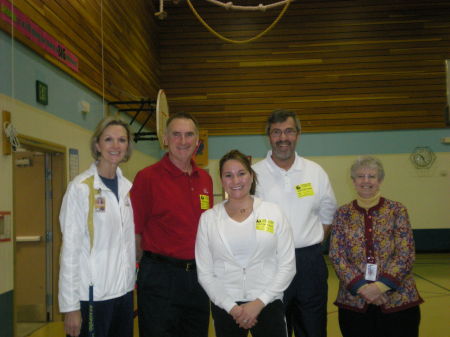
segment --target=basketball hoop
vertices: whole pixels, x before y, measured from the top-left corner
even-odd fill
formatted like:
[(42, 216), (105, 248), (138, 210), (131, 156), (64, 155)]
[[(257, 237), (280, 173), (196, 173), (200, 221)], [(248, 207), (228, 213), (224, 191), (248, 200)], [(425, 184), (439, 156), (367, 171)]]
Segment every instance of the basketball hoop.
[(156, 109), (156, 126), (157, 136), (162, 150), (165, 148), (164, 143), (164, 135), (167, 121), (169, 117), (169, 109), (166, 96), (164, 90), (160, 89), (157, 96)]

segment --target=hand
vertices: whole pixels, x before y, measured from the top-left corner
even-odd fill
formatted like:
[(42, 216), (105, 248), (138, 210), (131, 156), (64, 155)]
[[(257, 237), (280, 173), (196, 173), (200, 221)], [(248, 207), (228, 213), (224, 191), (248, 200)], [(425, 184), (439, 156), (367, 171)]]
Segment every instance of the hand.
[(379, 298), (372, 302), (372, 304), (379, 306), (383, 305), (383, 304), (387, 303), (388, 299), (386, 294), (383, 293)]
[(257, 299), (256, 300), (242, 304), (241, 306), (242, 310), (241, 314), (235, 322), (242, 328), (247, 329), (253, 328), (252, 327), (257, 324), (257, 318), (259, 314), (265, 305), (261, 300)]
[(238, 325), (242, 328), (247, 329), (251, 328), (253, 325), (251, 326), (250, 327), (248, 323), (250, 323), (248, 319), (244, 318), (243, 313), (243, 307), (238, 305), (236, 305), (230, 310), (230, 314)]
[(365, 285), (358, 290), (358, 294), (364, 298), (367, 303), (371, 304), (379, 300), (380, 297), (384, 294), (375, 283)]
[(230, 314), (238, 325), (242, 328), (248, 329), (251, 327), (243, 327), (249, 325), (249, 320), (243, 316), (244, 312), (243, 307), (239, 305), (235, 305), (230, 311)]
[(322, 224), (324, 232), (323, 242), (326, 241), (329, 236), (331, 232), (331, 224)]
[(77, 311), (67, 312), (65, 315), (64, 323), (65, 333), (70, 336), (73, 337), (78, 337), (80, 334), (82, 320), (81, 316), (81, 312), (82, 311), (78, 310)]
[(242, 312), (242, 307), (236, 304), (230, 311), (229, 313), (233, 318), (236, 321), (238, 319)]

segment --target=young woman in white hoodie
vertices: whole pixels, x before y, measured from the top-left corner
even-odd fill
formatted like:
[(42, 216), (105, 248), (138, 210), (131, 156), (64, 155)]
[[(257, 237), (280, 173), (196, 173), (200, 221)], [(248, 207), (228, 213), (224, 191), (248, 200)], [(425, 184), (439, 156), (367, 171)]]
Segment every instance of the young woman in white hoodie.
[(290, 225), (278, 206), (272, 203), (266, 202), (253, 196), (256, 183), (256, 176), (247, 157), (237, 150), (232, 150), (220, 159), (220, 173), (222, 185), (228, 196), (226, 200), (202, 214), (196, 241), (196, 262), (199, 281), (212, 302), (212, 313), (217, 337), (247, 336), (249, 329), (254, 337), (277, 336), (287, 336), (283, 305), (282, 301), (283, 291), (287, 288), (295, 274), (295, 254)]

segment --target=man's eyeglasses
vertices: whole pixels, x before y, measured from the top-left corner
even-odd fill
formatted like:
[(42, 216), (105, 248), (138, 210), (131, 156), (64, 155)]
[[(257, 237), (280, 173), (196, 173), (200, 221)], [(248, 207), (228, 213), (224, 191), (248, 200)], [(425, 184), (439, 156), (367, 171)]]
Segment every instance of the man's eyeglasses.
[(271, 129), (270, 131), (270, 135), (274, 137), (280, 137), (283, 133), (288, 137), (297, 135), (297, 130), (293, 128), (288, 128), (284, 130), (278, 129)]

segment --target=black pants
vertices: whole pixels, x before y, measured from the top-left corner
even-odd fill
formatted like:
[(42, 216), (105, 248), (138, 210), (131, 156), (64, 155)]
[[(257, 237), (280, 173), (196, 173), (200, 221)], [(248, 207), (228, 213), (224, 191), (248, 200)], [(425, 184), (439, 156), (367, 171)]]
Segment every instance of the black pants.
[[(129, 292), (123, 296), (114, 299), (103, 301), (97, 301), (93, 302), (93, 309), (94, 333), (95, 337), (128, 337), (133, 336), (133, 329), (134, 325), (133, 321), (134, 317), (133, 306), (133, 293)], [(89, 328), (89, 301), (81, 301), (82, 326), (81, 328), (80, 337), (89, 337), (88, 327)]]
[(373, 305), (369, 305), (368, 309), (365, 313), (357, 312), (345, 309), (339, 309), (339, 324), (343, 337), (418, 337), (419, 333), (420, 313), (419, 306), (392, 313), (383, 313), (378, 306)]
[(198, 282), (196, 270), (186, 270), (176, 265), (154, 261), (145, 254), (141, 261), (137, 280), (138, 290), (138, 309), (139, 331), (140, 337), (208, 337), (208, 332), (210, 311), (209, 310), (209, 300), (206, 294)]
[[(250, 329), (253, 337), (287, 337), (287, 331), (284, 313), (284, 307), (281, 300), (275, 300), (274, 302), (270, 303), (262, 310), (257, 319), (257, 323), (254, 327)], [(238, 326), (231, 315), (224, 310), (211, 303), (211, 308), (216, 334), (217, 337), (247, 337), (249, 331)]]
[(326, 337), (328, 287), (327, 282), (328, 274), (328, 270), (323, 256), (321, 243), (315, 245), (295, 250), (296, 256), (296, 264), (297, 272), (289, 287), (285, 292), (284, 297), (286, 316), (288, 327), (288, 335), (291, 336), (293, 329), (296, 337)]

